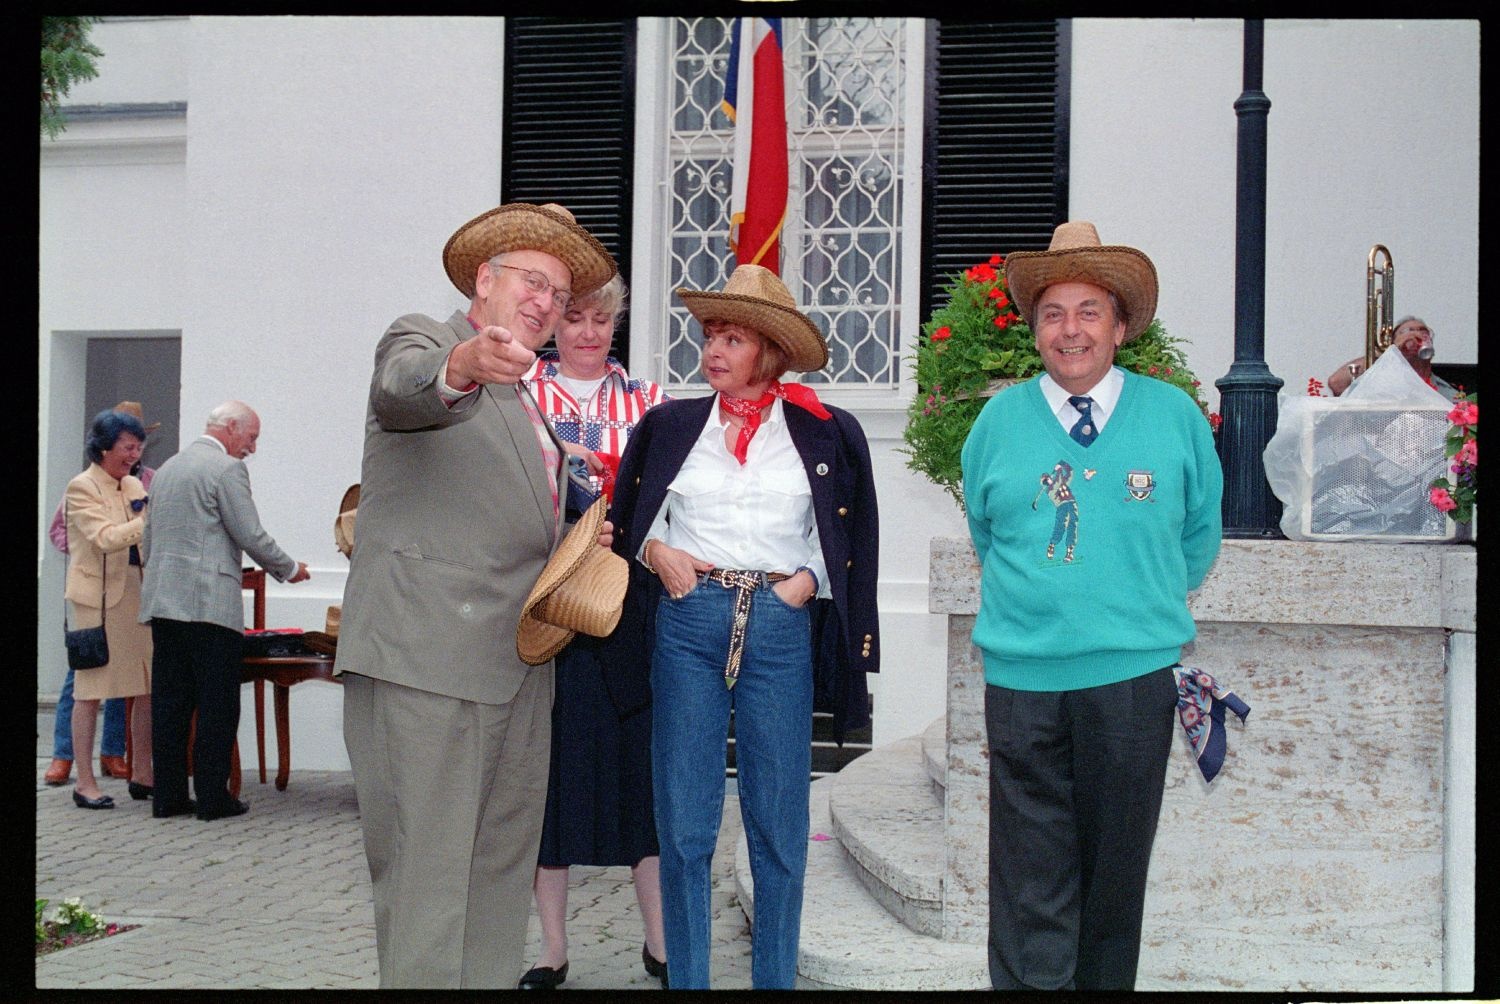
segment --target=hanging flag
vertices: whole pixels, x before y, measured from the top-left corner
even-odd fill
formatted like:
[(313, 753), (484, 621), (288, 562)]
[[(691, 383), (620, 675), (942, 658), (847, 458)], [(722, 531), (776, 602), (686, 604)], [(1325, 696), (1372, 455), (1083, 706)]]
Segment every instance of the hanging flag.
[(785, 218), (788, 187), (788, 155), (782, 55), (782, 18), (736, 17), (733, 29), (723, 108), (735, 126), (735, 133), (729, 241), (739, 264), (759, 264), (779, 274), (779, 238)]

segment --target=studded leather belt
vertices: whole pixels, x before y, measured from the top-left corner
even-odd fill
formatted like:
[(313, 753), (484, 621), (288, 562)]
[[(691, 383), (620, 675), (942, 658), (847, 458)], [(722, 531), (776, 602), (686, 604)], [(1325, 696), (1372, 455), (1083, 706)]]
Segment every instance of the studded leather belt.
[(732, 688), (738, 677), (752, 600), (754, 591), (790, 577), (786, 573), (731, 569), (714, 569), (704, 574), (706, 580), (715, 582), (725, 588), (735, 589), (734, 612), (725, 671), (726, 688)]

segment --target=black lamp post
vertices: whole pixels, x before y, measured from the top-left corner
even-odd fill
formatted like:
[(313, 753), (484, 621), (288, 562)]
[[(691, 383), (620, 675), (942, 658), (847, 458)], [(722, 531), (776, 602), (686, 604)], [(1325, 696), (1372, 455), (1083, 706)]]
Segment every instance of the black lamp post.
[(1222, 510), (1224, 538), (1279, 538), (1282, 506), (1271, 490), (1263, 469), (1262, 453), (1275, 431), (1277, 419), (1276, 393), (1284, 383), (1270, 372), (1264, 360), (1265, 282), (1266, 122), (1271, 103), (1262, 90), (1263, 20), (1246, 19), (1244, 33), (1243, 92), (1233, 104), (1238, 118), (1235, 325), (1235, 359), (1228, 373), (1214, 383), (1220, 391), (1222, 422), (1218, 448), (1225, 478)]

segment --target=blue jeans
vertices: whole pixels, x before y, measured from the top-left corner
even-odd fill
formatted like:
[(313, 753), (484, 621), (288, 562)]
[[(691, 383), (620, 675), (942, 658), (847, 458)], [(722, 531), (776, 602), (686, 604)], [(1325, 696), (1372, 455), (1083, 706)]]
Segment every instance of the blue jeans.
[(767, 587), (754, 591), (738, 681), (727, 689), (724, 677), (735, 591), (701, 578), (698, 585), (679, 601), (664, 597), (658, 609), (652, 670), (653, 788), (659, 844), (664, 928), (671, 989), (701, 989), (709, 987), (711, 868), (725, 796), (726, 748), (731, 709), (734, 713), (740, 805), (755, 892), (752, 946), (752, 986), (757, 989), (791, 989), (795, 983), (809, 822), (812, 679), (809, 610), (789, 607)]
[[(69, 669), (58, 699), (55, 716), (53, 758), (72, 761), (74, 758), (71, 721), (74, 703), (73, 691), (74, 683), (74, 670)], [(126, 727), (125, 698), (117, 698), (104, 701), (104, 721), (100, 750), (102, 756), (124, 756)]]

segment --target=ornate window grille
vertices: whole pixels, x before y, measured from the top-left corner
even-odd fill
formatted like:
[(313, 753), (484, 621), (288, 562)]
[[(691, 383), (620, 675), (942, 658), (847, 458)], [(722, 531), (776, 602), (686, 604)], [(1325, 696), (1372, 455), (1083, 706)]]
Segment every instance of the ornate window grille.
[[(780, 273), (798, 304), (830, 338), (830, 365), (805, 379), (853, 388), (896, 390), (902, 378), (900, 330), (906, 79), (906, 30), (901, 18), (786, 18), (784, 28), (790, 183)], [(676, 18), (671, 23), (669, 63), (671, 105), (667, 112), (667, 288), (719, 289), (734, 263), (727, 241), (728, 204), (732, 177), (733, 125), (721, 107), (732, 20), (723, 18)], [(690, 315), (674, 296), (665, 303), (663, 383), (677, 389), (704, 389)]]

